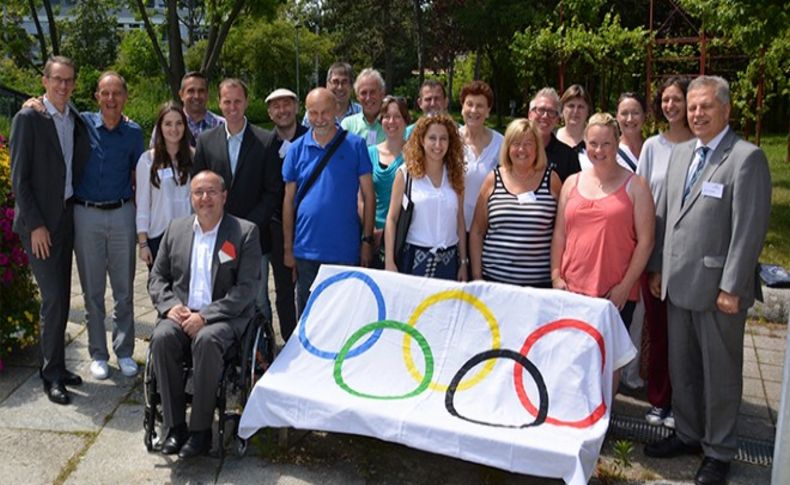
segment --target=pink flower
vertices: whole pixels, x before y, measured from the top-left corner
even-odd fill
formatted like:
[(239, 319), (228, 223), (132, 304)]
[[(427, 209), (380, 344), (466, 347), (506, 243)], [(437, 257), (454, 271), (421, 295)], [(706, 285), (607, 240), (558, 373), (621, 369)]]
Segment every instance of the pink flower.
[(20, 246), (14, 246), (11, 251), (11, 258), (14, 263), (20, 266), (27, 265), (28, 262), (26, 254)]
[(0, 253), (0, 266), (4, 266), (8, 265), (9, 261), (10, 261), (9, 257), (5, 254)]

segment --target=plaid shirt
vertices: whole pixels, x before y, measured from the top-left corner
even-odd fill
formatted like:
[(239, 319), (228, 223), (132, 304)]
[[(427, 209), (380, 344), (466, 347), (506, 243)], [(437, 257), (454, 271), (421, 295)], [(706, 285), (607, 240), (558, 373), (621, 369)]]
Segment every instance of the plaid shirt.
[(193, 141), (197, 139), (198, 135), (204, 131), (214, 128), (225, 122), (224, 118), (209, 111), (206, 111), (204, 118), (198, 122), (193, 121), (188, 115), (187, 117), (187, 121), (189, 129), (193, 136)]

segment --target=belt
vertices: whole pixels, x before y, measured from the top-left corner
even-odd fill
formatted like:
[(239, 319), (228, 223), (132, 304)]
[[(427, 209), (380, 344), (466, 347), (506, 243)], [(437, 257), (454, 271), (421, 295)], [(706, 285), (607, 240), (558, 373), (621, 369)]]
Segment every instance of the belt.
[(103, 210), (111, 210), (119, 208), (130, 201), (130, 198), (127, 198), (115, 201), (101, 202), (97, 202), (85, 201), (77, 198), (73, 198), (74, 202), (79, 205), (90, 208), (95, 208)]

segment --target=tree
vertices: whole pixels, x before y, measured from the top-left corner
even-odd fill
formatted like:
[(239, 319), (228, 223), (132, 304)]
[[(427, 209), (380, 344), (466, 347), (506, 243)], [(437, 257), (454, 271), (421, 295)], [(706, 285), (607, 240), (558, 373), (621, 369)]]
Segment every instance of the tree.
[(72, 58), (80, 68), (91, 67), (99, 71), (107, 69), (116, 60), (116, 51), (119, 40), (116, 27), (117, 21), (115, 14), (115, 6), (113, 0), (81, 0), (70, 12), (72, 18), (63, 22), (63, 53)]
[[(260, 17), (273, 15), (276, 0), (206, 0), (205, 5), (205, 21), (208, 28), (207, 41), (199, 70), (210, 76), (217, 62), (231, 27), (245, 9), (249, 15)], [(167, 37), (167, 59), (160, 43), (161, 39), (152, 23), (144, 0), (133, 0), (133, 5), (143, 20), (144, 26), (169, 85), (173, 97), (177, 98), (181, 79), (185, 73), (184, 50), (178, 13), (179, 0), (166, 0), (165, 14)]]

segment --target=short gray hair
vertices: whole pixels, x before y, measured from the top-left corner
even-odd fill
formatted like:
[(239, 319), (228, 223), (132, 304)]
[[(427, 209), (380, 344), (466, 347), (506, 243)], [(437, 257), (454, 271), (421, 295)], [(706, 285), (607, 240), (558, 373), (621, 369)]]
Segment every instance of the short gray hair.
[(559, 109), (561, 104), (559, 95), (555, 89), (551, 87), (544, 87), (537, 92), (530, 101), (529, 106), (529, 110), (532, 110), (535, 106), (537, 99), (543, 97), (551, 99)]
[(353, 77), (353, 68), (348, 62), (339, 61), (332, 64), (328, 69), (327, 74), (326, 81), (328, 84), (334, 72), (336, 72), (343, 75), (349, 79), (349, 82)]
[(358, 90), (358, 86), (363, 79), (369, 77), (373, 78), (378, 82), (381, 92), (385, 94), (385, 82), (379, 71), (373, 68), (364, 68), (359, 74), (356, 79), (354, 83), (354, 88), (355, 94)]
[(730, 104), (730, 90), (728, 81), (719, 76), (713, 76), (701, 75), (690, 82), (687, 89), (687, 93), (699, 88), (708, 87), (713, 87), (715, 90), (715, 97), (721, 102), (725, 104)]

